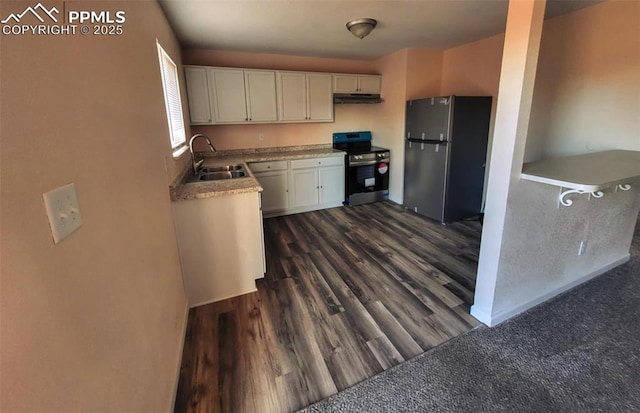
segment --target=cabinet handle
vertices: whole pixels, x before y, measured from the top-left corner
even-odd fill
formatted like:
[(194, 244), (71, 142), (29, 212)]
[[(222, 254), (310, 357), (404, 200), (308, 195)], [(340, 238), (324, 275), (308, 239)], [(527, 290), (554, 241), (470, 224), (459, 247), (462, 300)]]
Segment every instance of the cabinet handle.
[(246, 118), (245, 117), (245, 121), (248, 121), (250, 119)]

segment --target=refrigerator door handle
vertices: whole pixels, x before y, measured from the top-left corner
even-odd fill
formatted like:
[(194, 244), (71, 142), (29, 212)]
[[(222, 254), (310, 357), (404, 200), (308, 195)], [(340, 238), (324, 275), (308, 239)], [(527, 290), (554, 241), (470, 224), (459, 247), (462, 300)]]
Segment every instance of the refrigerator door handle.
[(430, 139), (425, 139), (425, 140), (417, 138), (408, 138), (407, 140), (410, 142), (425, 144), (440, 145), (440, 144), (445, 145), (450, 141), (445, 141)]

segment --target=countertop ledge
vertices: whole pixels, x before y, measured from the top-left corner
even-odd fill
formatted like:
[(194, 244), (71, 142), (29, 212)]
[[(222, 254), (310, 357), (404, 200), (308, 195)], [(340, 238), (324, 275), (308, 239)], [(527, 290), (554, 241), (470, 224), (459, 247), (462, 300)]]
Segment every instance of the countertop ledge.
[(248, 166), (247, 163), (270, 161), (299, 159), (323, 157), (337, 157), (344, 156), (345, 152), (334, 149), (329, 145), (312, 145), (310, 146), (301, 146), (253, 149), (249, 150), (240, 150), (218, 151), (214, 153), (208, 152), (202, 153), (204, 160), (204, 166), (214, 166), (239, 163), (244, 165), (249, 173), (249, 177), (224, 180), (185, 184), (192, 173), (190, 161), (188, 166), (174, 181), (169, 188), (171, 201), (179, 201), (200, 199), (251, 192), (259, 192), (263, 190)]
[(640, 177), (640, 151), (618, 150), (597, 152), (565, 157), (550, 159), (524, 164), (521, 175), (522, 179), (553, 185), (565, 188), (588, 192), (592, 192), (627, 183)]

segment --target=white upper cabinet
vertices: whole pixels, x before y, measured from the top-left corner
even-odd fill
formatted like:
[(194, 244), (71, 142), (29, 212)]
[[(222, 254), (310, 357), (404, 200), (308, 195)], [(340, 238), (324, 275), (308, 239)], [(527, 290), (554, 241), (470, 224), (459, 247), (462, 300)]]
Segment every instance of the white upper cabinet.
[(279, 117), (280, 121), (291, 122), (319, 122), (324, 121), (329, 122), (333, 121), (333, 107), (332, 84), (331, 74), (323, 73), (285, 72), (278, 72), (278, 87)]
[(381, 76), (374, 75), (337, 74), (314, 72), (282, 71), (201, 66), (185, 66), (185, 75), (191, 124), (225, 124), (303, 122), (334, 122), (333, 93), (381, 93)]
[(278, 120), (277, 113), (276, 80), (274, 71), (244, 71), (248, 121), (255, 122), (274, 122)]
[(238, 69), (208, 68), (209, 92), (215, 123), (273, 122), (277, 121), (276, 91), (275, 82), (275, 71), (253, 71)]
[(248, 121), (244, 71), (239, 69), (230, 69), (210, 68), (208, 72), (209, 88), (209, 94), (212, 102), (214, 117), (216, 123), (234, 122), (243, 122)]
[(207, 77), (207, 69), (204, 67), (185, 67), (185, 75), (191, 124), (205, 124), (212, 123), (212, 113), (210, 107)]
[(278, 72), (278, 87), (279, 109), (279, 116), (281, 121), (304, 121), (307, 117), (307, 99), (306, 74), (302, 72)]
[(377, 75), (366, 75), (344, 74), (334, 74), (333, 93), (366, 93), (377, 94), (381, 93), (381, 76)]
[(307, 112), (308, 120), (313, 121), (325, 121), (329, 122), (333, 121), (333, 104), (332, 81), (332, 75), (327, 73), (306, 73), (307, 99)]

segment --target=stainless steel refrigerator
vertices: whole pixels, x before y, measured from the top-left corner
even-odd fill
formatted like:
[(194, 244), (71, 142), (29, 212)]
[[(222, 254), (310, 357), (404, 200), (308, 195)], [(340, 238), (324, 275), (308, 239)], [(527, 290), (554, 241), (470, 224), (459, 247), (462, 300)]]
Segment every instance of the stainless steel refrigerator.
[(491, 108), (491, 97), (444, 96), (407, 101), (406, 106), (405, 141), (404, 197), (404, 208), (443, 223), (453, 222), (480, 214), (482, 207), (482, 199)]

